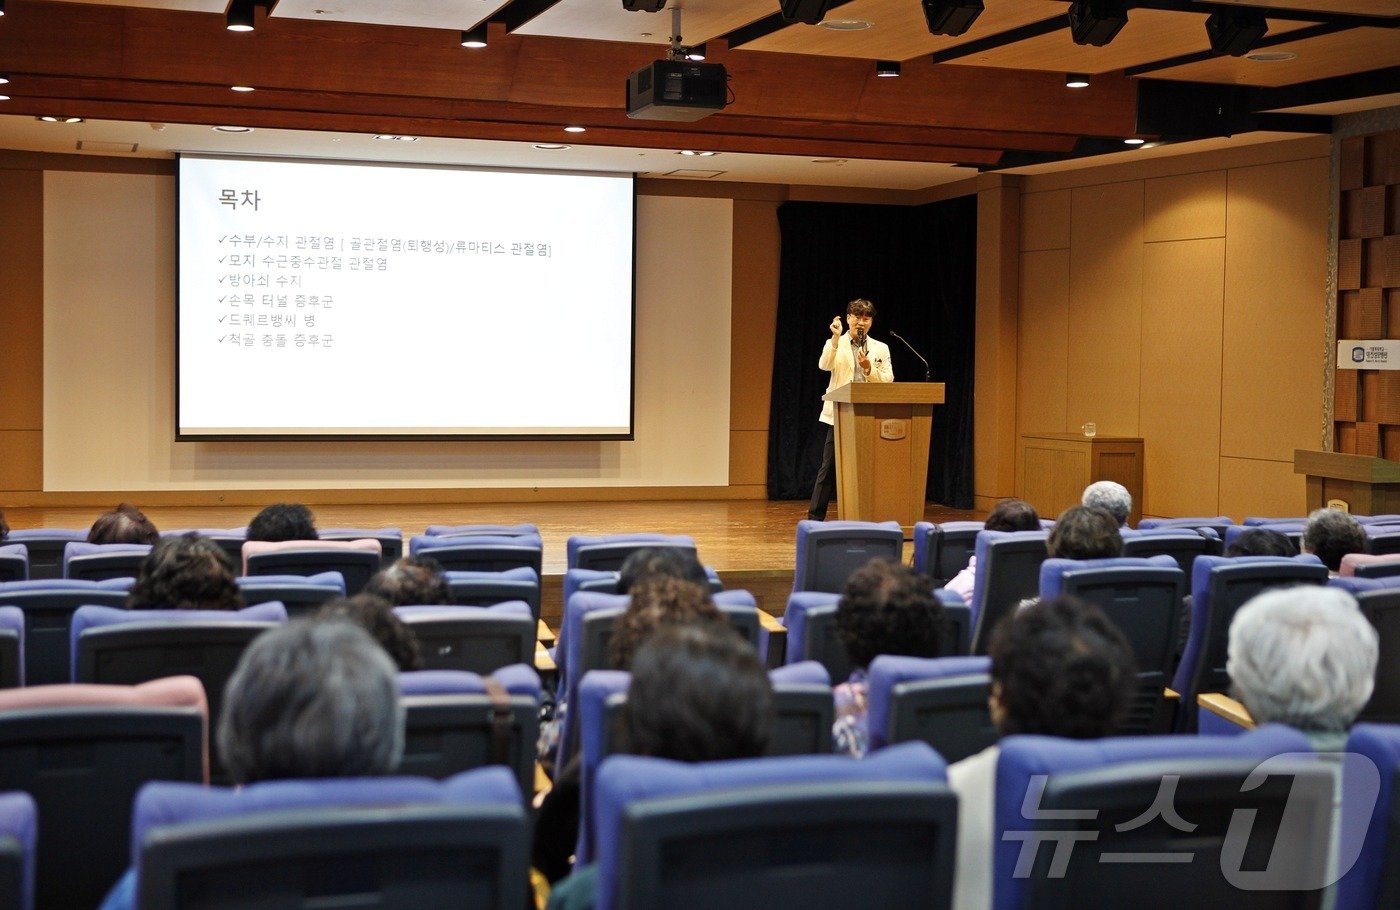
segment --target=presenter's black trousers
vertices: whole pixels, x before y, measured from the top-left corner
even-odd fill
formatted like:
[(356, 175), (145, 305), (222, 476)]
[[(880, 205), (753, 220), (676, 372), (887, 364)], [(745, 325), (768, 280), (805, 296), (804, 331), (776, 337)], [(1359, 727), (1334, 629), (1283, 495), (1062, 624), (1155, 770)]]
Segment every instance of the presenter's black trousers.
[(809, 509), (808, 518), (814, 520), (825, 520), (829, 503), (835, 492), (835, 482), (834, 427), (828, 425), (826, 435), (821, 465), (817, 473)]

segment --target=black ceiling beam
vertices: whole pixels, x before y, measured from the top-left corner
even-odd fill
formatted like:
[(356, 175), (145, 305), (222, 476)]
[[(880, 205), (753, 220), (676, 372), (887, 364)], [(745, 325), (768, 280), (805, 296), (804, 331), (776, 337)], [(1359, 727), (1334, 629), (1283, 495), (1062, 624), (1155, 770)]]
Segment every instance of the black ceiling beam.
[(1312, 134), (1331, 134), (1333, 117), (1324, 115), (1291, 114), (1281, 113), (1257, 113), (1254, 119), (1257, 130), (1273, 132), (1292, 132)]
[[(726, 42), (730, 50), (760, 39), (796, 23), (783, 17), (782, 12), (777, 12), (748, 24), (719, 37)], [(850, 0), (834, 0), (825, 7), (827, 13), (852, 1)]]
[[(1324, 23), (1283, 33), (1268, 35), (1256, 42), (1251, 52), (1291, 42), (1309, 39), (1351, 29), (1352, 26), (1329, 23)], [(1212, 59), (1221, 56), (1211, 49), (1128, 67), (1124, 69), (1124, 75), (1134, 77)]]
[(1272, 19), (1335, 24), (1350, 28), (1363, 27), (1393, 28), (1400, 24), (1400, 16), (1378, 16), (1329, 12), (1324, 10), (1303, 10), (1299, 9), (1210, 2), (1195, 2), (1191, 0), (1128, 0), (1128, 8), (1147, 9), (1169, 12), (1186, 12), (1201, 13), (1224, 12), (1238, 13), (1242, 10), (1261, 14), (1267, 19)]
[(1322, 79), (1286, 86), (1263, 88), (1256, 103), (1256, 110), (1266, 111), (1390, 94), (1400, 93), (1400, 65), (1370, 71)]
[(512, 0), (490, 16), (488, 21), (500, 23), (504, 23), (507, 31), (512, 33), (527, 23), (555, 6), (560, 0)]
[(929, 59), (936, 64), (971, 56), (989, 50), (996, 49), (1068, 28), (1068, 13), (1028, 24), (983, 38), (963, 43), (931, 54)]

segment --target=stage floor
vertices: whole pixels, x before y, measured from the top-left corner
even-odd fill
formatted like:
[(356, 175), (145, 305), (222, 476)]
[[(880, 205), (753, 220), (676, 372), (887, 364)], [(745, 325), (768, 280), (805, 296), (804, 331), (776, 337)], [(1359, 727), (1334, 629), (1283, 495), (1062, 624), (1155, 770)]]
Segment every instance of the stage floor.
[[(752, 589), (766, 611), (780, 616), (791, 584), (795, 558), (795, 525), (805, 516), (806, 501), (692, 501), (505, 503), (430, 505), (417, 504), (311, 505), (318, 527), (400, 528), (406, 538), (423, 532), (429, 524), (535, 523), (544, 539), (542, 616), (553, 626), (560, 616), (560, 580), (566, 567), (566, 543), (568, 536), (640, 532), (691, 535), (703, 562), (720, 572), (727, 587)], [(257, 510), (241, 506), (153, 507), (142, 509), (160, 530), (245, 526)], [(98, 509), (64, 508), (8, 508), (4, 514), (12, 528), (85, 528), (97, 517)], [(985, 513), (929, 504), (924, 518), (936, 522), (985, 518)]]

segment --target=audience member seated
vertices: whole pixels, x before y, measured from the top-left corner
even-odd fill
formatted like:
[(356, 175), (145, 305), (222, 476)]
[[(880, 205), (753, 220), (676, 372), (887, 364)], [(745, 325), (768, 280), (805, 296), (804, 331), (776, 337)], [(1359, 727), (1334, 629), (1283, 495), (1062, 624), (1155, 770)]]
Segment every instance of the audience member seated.
[(235, 578), (235, 570), (224, 551), (214, 541), (192, 534), (159, 540), (142, 562), (135, 582), (127, 598), (126, 607), (131, 609), (239, 610), (245, 605)]
[(160, 539), (158, 529), (139, 509), (128, 503), (122, 503), (113, 509), (101, 515), (92, 525), (85, 542), (96, 544), (132, 544), (155, 545)]
[(675, 578), (690, 582), (709, 590), (709, 578), (700, 562), (691, 551), (675, 547), (644, 547), (634, 551), (624, 560), (619, 573), (617, 593), (626, 595), (639, 583), (661, 576)]
[(405, 557), (373, 576), (364, 589), (364, 593), (371, 594), (383, 599), (391, 606), (447, 605), (453, 603), (450, 587), (442, 572), (441, 566), (433, 559), (426, 557)]
[(1229, 545), (1224, 555), (1228, 557), (1249, 556), (1271, 556), (1292, 557), (1298, 555), (1298, 550), (1289, 537), (1281, 532), (1265, 528), (1252, 528), (1243, 532)]
[(0, 511), (0, 542), (4, 541), (8, 535), (10, 528), (6, 521), (2, 511)]
[[(401, 760), (404, 743), (404, 718), (395, 669), (387, 655), (362, 629), (342, 621), (298, 620), (264, 633), (246, 650), (228, 684), (217, 729), (218, 748), (228, 771), (237, 786), (281, 779), (379, 776), (393, 772)], [(128, 910), (135, 906), (135, 876), (130, 869), (109, 895), (101, 910)]]
[[(984, 530), (1011, 532), (1011, 531), (1035, 531), (1041, 529), (1039, 517), (1033, 506), (1023, 500), (1011, 498), (999, 501), (989, 514), (984, 524)], [(970, 556), (966, 567), (945, 585), (945, 589), (958, 593), (969, 606), (973, 599), (976, 562), (975, 553)]]
[(1235, 697), (1244, 704), (1256, 724), (1275, 722), (1288, 724), (1306, 735), (1318, 751), (1342, 751), (1351, 725), (1372, 696), (1379, 651), (1378, 634), (1349, 593), (1337, 588), (1307, 585), (1267, 591), (1251, 599), (1236, 614), (1229, 628), (1227, 667)]
[(1336, 509), (1315, 509), (1308, 517), (1302, 539), (1302, 552), (1318, 555), (1333, 576), (1339, 572), (1342, 556), (1351, 553), (1365, 553), (1367, 549), (1367, 539), (1362, 526), (1349, 514)]
[(1094, 506), (1074, 506), (1061, 513), (1047, 539), (1047, 550), (1049, 558), (1086, 559), (1115, 558), (1123, 556), (1123, 544), (1120, 530), (1121, 524), (1114, 515), (1102, 508)]
[[(1136, 681), (1132, 647), (1120, 630), (1095, 606), (1068, 595), (1033, 604), (1006, 617), (995, 630), (990, 644), (991, 686), (988, 702), (992, 719), (1001, 734), (1040, 734), (1084, 739), (1110, 735), (1126, 709)], [(999, 747), (994, 745), (949, 767), (949, 786), (959, 795), (958, 845), (955, 872), (954, 910), (985, 910), (990, 906), (996, 771)]]
[[(772, 687), (754, 649), (723, 622), (691, 625), (674, 625), (659, 629), (640, 646), (632, 663), (627, 706), (623, 714), (623, 743), (628, 753), (691, 762), (758, 757), (767, 747), (772, 713)], [(551, 910), (586, 910), (594, 906), (596, 866), (582, 866), (555, 888), (548, 903)], [(571, 844), (577, 825), (564, 831)]]
[(1130, 492), (1120, 483), (1105, 480), (1092, 483), (1083, 491), (1081, 502), (1083, 506), (1102, 508), (1113, 516), (1119, 527), (1125, 527), (1132, 510), (1132, 498)]
[(837, 605), (836, 630), (853, 668), (849, 680), (834, 687), (835, 716), (833, 727), (834, 751), (862, 757), (868, 746), (868, 665), (876, 656), (884, 654), (931, 658), (940, 654), (943, 631), (942, 606), (933, 594), (930, 579), (905, 566), (888, 560), (876, 558), (852, 574)]
[(276, 503), (266, 507), (255, 516), (249, 524), (246, 535), (246, 540), (274, 542), (319, 539), (312, 513), (305, 505), (298, 503)]
[(366, 591), (349, 598), (335, 598), (322, 605), (314, 616), (318, 620), (345, 620), (363, 628), (384, 649), (401, 672), (424, 670), (424, 663), (416, 637), (393, 611), (393, 604), (381, 597)]

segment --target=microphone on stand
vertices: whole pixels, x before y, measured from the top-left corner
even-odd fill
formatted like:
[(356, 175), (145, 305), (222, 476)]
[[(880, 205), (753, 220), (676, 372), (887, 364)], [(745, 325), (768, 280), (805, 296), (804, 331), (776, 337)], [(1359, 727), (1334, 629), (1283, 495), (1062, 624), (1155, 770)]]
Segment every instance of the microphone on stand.
[(890, 331), (889, 334), (903, 343), (923, 364), (925, 368), (925, 382), (931, 382), (931, 369), (927, 360), (905, 339), (897, 333)]

